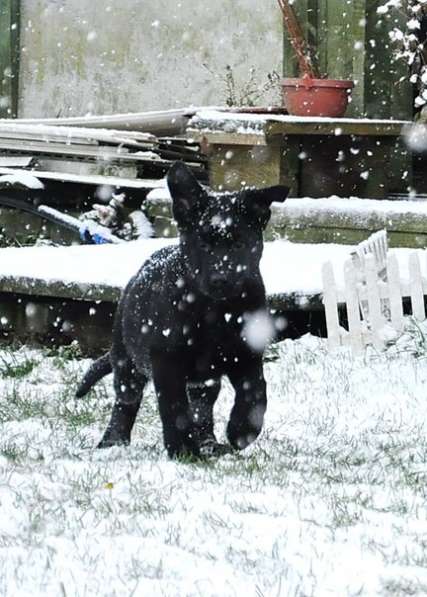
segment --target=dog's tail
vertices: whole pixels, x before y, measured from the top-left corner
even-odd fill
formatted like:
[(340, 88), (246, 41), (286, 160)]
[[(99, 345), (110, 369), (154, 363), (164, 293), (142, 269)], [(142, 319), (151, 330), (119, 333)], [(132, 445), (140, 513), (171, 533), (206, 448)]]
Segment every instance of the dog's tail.
[(109, 352), (93, 362), (85, 374), (82, 381), (78, 387), (76, 393), (76, 397), (80, 398), (86, 395), (93, 386), (102, 378), (112, 372), (112, 366), (110, 360), (110, 355)]

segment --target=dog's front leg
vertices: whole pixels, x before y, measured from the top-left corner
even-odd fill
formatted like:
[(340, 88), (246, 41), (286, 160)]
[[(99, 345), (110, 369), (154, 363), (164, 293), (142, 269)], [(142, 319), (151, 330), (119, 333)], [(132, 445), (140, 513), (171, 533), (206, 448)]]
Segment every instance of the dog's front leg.
[(158, 351), (152, 351), (151, 356), (153, 380), (158, 400), (159, 410), (163, 428), (164, 444), (170, 458), (190, 455), (199, 457), (200, 453), (197, 438), (191, 416), (186, 389), (186, 377), (183, 369), (182, 356), (178, 353), (170, 353)]
[(201, 457), (209, 457), (220, 456), (230, 452), (230, 446), (218, 443), (214, 433), (214, 424), (213, 409), (221, 387), (221, 379), (210, 379), (205, 382), (189, 384), (187, 386), (187, 391), (194, 428)]
[(258, 357), (253, 359), (249, 362), (241, 363), (241, 366), (235, 368), (228, 374), (235, 391), (235, 402), (230, 415), (230, 419), (227, 428), (227, 436), (230, 443), (235, 449), (244, 449), (255, 440), (261, 431), (267, 404), (266, 389), (266, 384), (264, 380), (262, 358)]

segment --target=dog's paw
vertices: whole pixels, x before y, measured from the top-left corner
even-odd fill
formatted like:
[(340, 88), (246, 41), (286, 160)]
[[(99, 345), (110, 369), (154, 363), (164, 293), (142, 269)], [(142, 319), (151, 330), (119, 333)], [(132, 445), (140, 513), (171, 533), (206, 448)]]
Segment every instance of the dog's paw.
[(211, 458), (216, 458), (232, 452), (231, 446), (225, 444), (221, 444), (211, 439), (207, 439), (197, 444), (187, 445), (173, 448), (172, 450), (170, 446), (167, 450), (169, 457), (172, 459), (176, 459), (183, 462), (190, 463), (205, 461)]
[(242, 450), (244, 449), (256, 440), (261, 430), (262, 429), (248, 429), (236, 428), (232, 425), (230, 423), (227, 429), (227, 437), (232, 447), (237, 450)]
[(196, 462), (200, 460), (200, 455), (198, 450), (190, 449), (184, 445), (179, 447), (167, 447), (168, 457), (172, 460), (176, 460), (185, 463), (192, 463)]
[(255, 441), (257, 435), (253, 433), (248, 433), (250, 434), (244, 434), (239, 436), (235, 438), (230, 442), (234, 448), (238, 450), (242, 450), (246, 448), (248, 446)]
[(224, 444), (219, 443), (214, 440), (208, 439), (210, 440), (206, 440), (200, 444), (199, 452), (201, 458), (210, 458), (219, 457), (228, 454), (232, 452), (231, 446)]
[(101, 440), (97, 445), (97, 449), (102, 449), (109, 448), (115, 446), (130, 446), (130, 438), (129, 438), (106, 432)]

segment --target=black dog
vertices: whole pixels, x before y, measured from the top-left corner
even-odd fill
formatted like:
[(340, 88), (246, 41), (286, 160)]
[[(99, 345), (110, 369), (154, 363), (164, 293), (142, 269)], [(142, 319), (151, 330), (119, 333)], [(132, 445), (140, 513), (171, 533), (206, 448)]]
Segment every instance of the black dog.
[(125, 288), (116, 313), (111, 351), (89, 368), (76, 394), (81, 397), (103, 376), (113, 370), (116, 398), (110, 422), (98, 447), (106, 447), (129, 443), (132, 428), (141, 402), (143, 389), (148, 379), (153, 377), (163, 427), (164, 443), (170, 457), (188, 454), (196, 457), (222, 453), (227, 449), (216, 442), (213, 427), (213, 407), (219, 393), (221, 376), (227, 374), (235, 390), (235, 401), (227, 428), (227, 436), (232, 448), (243, 449), (260, 434), (266, 407), (266, 386), (263, 374), (262, 353), (268, 339), (256, 335), (253, 343), (250, 337), (257, 321), (268, 322), (265, 292), (259, 268), (263, 247), (262, 233), (269, 219), (271, 201), (284, 201), (290, 189), (280, 186), (259, 190), (245, 190), (235, 193), (212, 193), (202, 188), (185, 164), (178, 162), (172, 166), (167, 176), (167, 181), (173, 200), (173, 213), (179, 229), (180, 241), (178, 245), (167, 247), (153, 254)]

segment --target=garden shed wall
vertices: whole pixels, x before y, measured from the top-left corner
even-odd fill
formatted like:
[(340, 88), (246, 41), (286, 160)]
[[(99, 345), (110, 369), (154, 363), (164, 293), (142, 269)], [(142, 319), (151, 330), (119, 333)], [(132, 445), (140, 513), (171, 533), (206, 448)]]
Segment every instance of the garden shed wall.
[[(20, 68), (18, 113), (20, 117), (48, 117), (166, 109), (192, 105), (223, 104), (228, 98), (225, 83), (226, 67), (230, 64), (239, 92), (250, 79), (250, 68), (255, 67), (254, 80), (258, 87), (266, 82), (268, 73), (282, 70), (282, 23), (276, 0), (216, 0), (212, 2), (196, 0), (119, 0), (21, 0)], [(273, 101), (268, 95), (257, 100), (252, 93), (252, 99), (257, 105)]]

